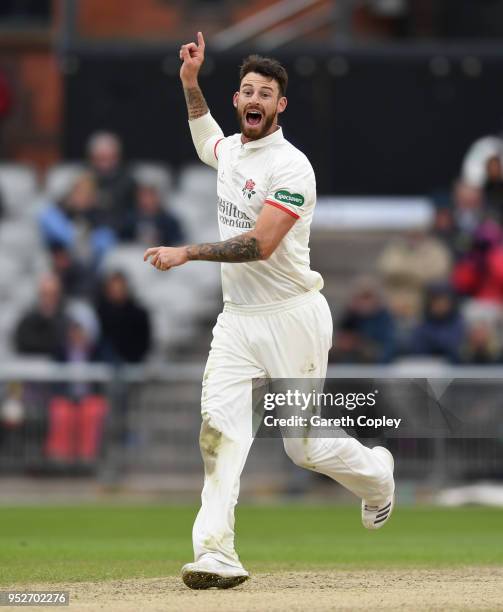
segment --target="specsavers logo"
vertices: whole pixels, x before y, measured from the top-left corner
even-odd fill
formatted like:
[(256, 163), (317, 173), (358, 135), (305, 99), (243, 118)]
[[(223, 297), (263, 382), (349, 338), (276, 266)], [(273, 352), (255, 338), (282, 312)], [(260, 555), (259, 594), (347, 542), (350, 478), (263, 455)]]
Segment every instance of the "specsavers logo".
[(304, 204), (304, 198), (301, 194), (295, 193), (291, 193), (285, 189), (277, 190), (274, 195), (275, 199), (286, 204), (289, 204), (300, 207)]

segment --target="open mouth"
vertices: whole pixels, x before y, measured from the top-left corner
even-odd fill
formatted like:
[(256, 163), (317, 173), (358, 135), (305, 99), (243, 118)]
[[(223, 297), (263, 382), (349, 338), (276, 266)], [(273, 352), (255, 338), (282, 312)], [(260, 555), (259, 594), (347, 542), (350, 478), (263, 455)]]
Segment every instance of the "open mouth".
[(254, 127), (259, 125), (262, 119), (262, 114), (260, 111), (256, 110), (249, 110), (251, 111), (247, 111), (245, 116), (246, 122), (249, 126), (253, 126)]

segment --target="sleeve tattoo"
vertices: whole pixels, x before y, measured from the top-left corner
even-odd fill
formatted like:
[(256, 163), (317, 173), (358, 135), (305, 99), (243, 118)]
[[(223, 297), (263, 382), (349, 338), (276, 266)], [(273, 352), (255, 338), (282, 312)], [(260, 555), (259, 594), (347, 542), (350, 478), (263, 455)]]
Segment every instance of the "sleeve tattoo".
[(196, 119), (206, 114), (209, 110), (205, 99), (200, 88), (198, 87), (191, 87), (189, 88), (184, 88), (184, 93), (188, 111), (189, 120)]
[(232, 263), (239, 263), (262, 260), (262, 256), (259, 243), (256, 237), (244, 234), (221, 242), (200, 244), (198, 245), (189, 246), (187, 252), (189, 260), (199, 260)]

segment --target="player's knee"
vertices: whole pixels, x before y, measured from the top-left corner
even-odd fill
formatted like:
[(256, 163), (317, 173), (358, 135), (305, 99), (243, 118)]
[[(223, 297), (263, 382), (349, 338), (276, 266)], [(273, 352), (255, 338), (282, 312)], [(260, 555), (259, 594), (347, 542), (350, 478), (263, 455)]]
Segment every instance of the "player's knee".
[(203, 460), (206, 474), (210, 475), (214, 472), (218, 455), (222, 440), (222, 432), (213, 427), (208, 420), (204, 419), (203, 420), (201, 427), (199, 440), (201, 453)]
[(289, 458), (297, 465), (304, 468), (314, 470), (316, 467), (310, 454), (311, 448), (310, 438), (289, 438), (284, 440), (284, 448)]

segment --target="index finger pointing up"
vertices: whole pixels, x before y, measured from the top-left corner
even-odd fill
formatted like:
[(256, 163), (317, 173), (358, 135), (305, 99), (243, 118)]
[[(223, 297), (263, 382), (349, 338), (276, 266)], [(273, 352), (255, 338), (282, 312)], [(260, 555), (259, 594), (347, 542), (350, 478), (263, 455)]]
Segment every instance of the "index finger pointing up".
[(202, 33), (203, 32), (198, 32), (197, 35), (198, 42), (198, 46), (202, 48), (203, 49), (205, 48), (205, 44), (204, 37)]

